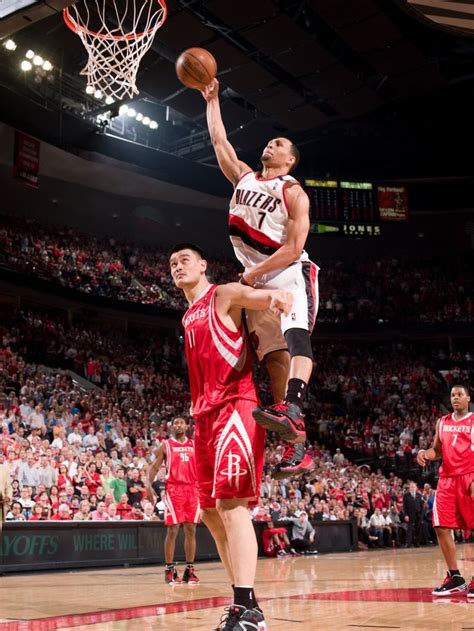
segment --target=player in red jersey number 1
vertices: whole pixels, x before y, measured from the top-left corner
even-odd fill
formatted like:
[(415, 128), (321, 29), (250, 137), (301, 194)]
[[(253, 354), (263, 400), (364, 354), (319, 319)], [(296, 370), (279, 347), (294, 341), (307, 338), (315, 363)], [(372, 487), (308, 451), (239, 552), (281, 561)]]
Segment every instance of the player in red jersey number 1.
[(288, 313), (292, 305), (292, 294), (282, 290), (259, 290), (237, 283), (216, 286), (210, 283), (206, 276), (207, 264), (200, 249), (193, 244), (181, 244), (174, 247), (170, 254), (171, 275), (176, 286), (184, 292), (190, 307), (183, 317), (186, 357), (188, 366), (192, 405), (195, 422), (196, 467), (202, 518), (212, 535), (234, 590), (234, 600), (219, 628), (229, 631), (260, 631), (266, 628), (265, 622), (254, 593), (254, 586), (258, 549), (256, 538), (247, 504), (258, 497), (263, 467), (265, 432), (253, 419), (252, 412), (258, 400), (252, 377), (251, 355), (242, 319), (243, 308), (270, 309), (282, 313)]
[(436, 530), (439, 544), (447, 565), (448, 572), (444, 582), (433, 590), (432, 594), (439, 597), (467, 591), (467, 597), (474, 600), (474, 576), (468, 586), (457, 568), (456, 551), (452, 533), (452, 529), (474, 530), (474, 413), (469, 412), (470, 397), (467, 388), (462, 385), (454, 385), (451, 390), (452, 413), (440, 418), (437, 423), (433, 447), (427, 450), (420, 450), (417, 456), (418, 465), (425, 466), (428, 461), (443, 458), (433, 509), (433, 524)]
[[(172, 421), (171, 437), (162, 441), (155, 453), (155, 458), (148, 470), (147, 483), (147, 494), (150, 501), (154, 504), (156, 499), (152, 484), (163, 463), (166, 469), (165, 482), (165, 523), (167, 530), (165, 541), (165, 582), (169, 584), (183, 583), (196, 584), (199, 580), (194, 571), (194, 564), (196, 548), (196, 525), (199, 521), (200, 508), (199, 504), (195, 460), (195, 450), (194, 441), (186, 436), (188, 427), (186, 421), (181, 417), (177, 417)], [(182, 579), (178, 575), (174, 561), (175, 547), (180, 525), (184, 526), (184, 544), (186, 560), (186, 566)]]

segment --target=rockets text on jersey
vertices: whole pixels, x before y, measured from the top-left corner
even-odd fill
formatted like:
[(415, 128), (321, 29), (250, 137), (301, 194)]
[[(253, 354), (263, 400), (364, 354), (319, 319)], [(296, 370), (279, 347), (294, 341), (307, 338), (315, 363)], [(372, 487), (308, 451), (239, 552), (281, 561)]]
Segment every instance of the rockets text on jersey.
[(166, 474), (165, 479), (167, 484), (182, 484), (191, 485), (196, 484), (197, 479), (196, 474), (194, 441), (188, 438), (183, 442), (181, 442), (171, 437), (171, 438), (163, 440), (163, 444), (165, 456), (165, 464)]
[(185, 346), (189, 375), (193, 412), (196, 418), (224, 405), (230, 401), (238, 399), (258, 401), (252, 377), (251, 358), (248, 342), (243, 325), (236, 331), (229, 330), (221, 321), (216, 310), (215, 300), (217, 285), (209, 285), (205, 292), (186, 312), (182, 321), (185, 332)]
[[(289, 185), (297, 184), (297, 180), (288, 174), (268, 179), (261, 178), (257, 172), (247, 172), (237, 183), (230, 203), (229, 216), (229, 224), (230, 238), (237, 258), (245, 268), (252, 267), (270, 256), (286, 243), (287, 239), (288, 212), (285, 194), (285, 190)], [(303, 251), (299, 260), (303, 261), (308, 259), (307, 253)]]
[(452, 413), (441, 418), (438, 427), (438, 432), (442, 447), (442, 455), (443, 461), (440, 470), (440, 476), (450, 476), (461, 475), (474, 472), (474, 413), (469, 413), (460, 419), (456, 420)]

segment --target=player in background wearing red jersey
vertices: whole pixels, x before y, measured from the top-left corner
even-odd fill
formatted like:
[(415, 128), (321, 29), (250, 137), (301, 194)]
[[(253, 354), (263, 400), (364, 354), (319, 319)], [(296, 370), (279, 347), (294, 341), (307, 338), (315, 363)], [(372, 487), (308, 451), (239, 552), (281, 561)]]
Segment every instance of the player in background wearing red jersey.
[(247, 313), (248, 325), (260, 362), (264, 359), (272, 382), (274, 405), (267, 407), (258, 407), (254, 412), (255, 420), (266, 429), (278, 432), (289, 444), (271, 476), (279, 478), (310, 471), (314, 466), (312, 458), (305, 453), (306, 431), (302, 407), (306, 390), (313, 369), (313, 355), (310, 337), (318, 311), (318, 267), (310, 261), (304, 249), (309, 229), (309, 199), (296, 179), (288, 174), (298, 165), (299, 151), (292, 141), (286, 138), (277, 138), (269, 141), (261, 156), (262, 172), (257, 173), (239, 159), (227, 137), (220, 110), (218, 90), (219, 82), (215, 79), (202, 93), (207, 103), (207, 121), (212, 143), (222, 172), (235, 188), (229, 210), (230, 237), (236, 256), (245, 269), (241, 281), (251, 286), (292, 291), (294, 301), (292, 312), (282, 317), (274, 317), (267, 313)]
[[(165, 523), (167, 530), (165, 541), (165, 582), (169, 584), (183, 583), (196, 584), (200, 582), (194, 571), (194, 565), (196, 549), (196, 525), (199, 521), (200, 512), (196, 474), (194, 441), (186, 436), (188, 427), (186, 421), (182, 417), (178, 417), (173, 420), (171, 430), (171, 438), (163, 440), (155, 453), (155, 459), (149, 468), (147, 479), (147, 491), (148, 499), (155, 505), (156, 495), (152, 487), (153, 482), (164, 461), (166, 470), (165, 481)], [(176, 540), (181, 523), (184, 528), (184, 545), (186, 560), (186, 566), (182, 579), (178, 575), (174, 560)]]
[(206, 277), (207, 264), (200, 249), (192, 244), (179, 244), (170, 251), (170, 267), (173, 281), (185, 294), (189, 307), (183, 318), (186, 357), (188, 366), (193, 414), (196, 424), (195, 438), (197, 475), (202, 518), (212, 535), (234, 590), (234, 600), (219, 628), (225, 631), (259, 631), (267, 628), (254, 593), (254, 584), (258, 551), (257, 541), (247, 505), (258, 498), (263, 468), (265, 432), (253, 419), (252, 412), (258, 401), (252, 377), (251, 355), (242, 319), (242, 309), (269, 310), (288, 314), (292, 305), (292, 295), (282, 290), (259, 290), (237, 283), (213, 286)]
[(467, 599), (474, 599), (474, 576), (468, 586), (460, 573), (457, 565), (455, 544), (452, 534), (452, 529), (474, 530), (474, 413), (469, 412), (470, 397), (467, 388), (462, 385), (454, 385), (451, 390), (452, 413), (440, 418), (437, 423), (433, 447), (427, 450), (419, 450), (417, 457), (418, 464), (424, 467), (428, 461), (443, 458), (433, 509), (433, 525), (436, 531), (439, 544), (448, 568), (447, 575), (443, 583), (432, 591), (433, 596), (444, 596), (467, 591)]

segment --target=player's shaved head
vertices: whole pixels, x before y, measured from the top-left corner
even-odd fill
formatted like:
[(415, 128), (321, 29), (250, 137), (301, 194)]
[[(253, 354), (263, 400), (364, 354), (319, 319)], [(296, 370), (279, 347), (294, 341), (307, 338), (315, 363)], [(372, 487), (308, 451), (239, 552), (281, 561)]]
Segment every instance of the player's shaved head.
[(185, 250), (190, 250), (197, 254), (200, 259), (205, 259), (204, 251), (197, 245), (192, 243), (185, 242), (174, 245), (171, 249), (168, 254), (168, 258), (171, 258), (172, 255), (178, 252)]

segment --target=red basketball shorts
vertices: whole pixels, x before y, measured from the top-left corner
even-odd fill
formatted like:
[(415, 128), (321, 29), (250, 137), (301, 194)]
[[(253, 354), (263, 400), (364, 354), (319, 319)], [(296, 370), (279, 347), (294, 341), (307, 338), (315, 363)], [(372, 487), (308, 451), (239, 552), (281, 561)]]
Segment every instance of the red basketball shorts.
[(195, 443), (196, 467), (199, 490), (199, 497), (201, 508), (214, 508), (217, 499), (248, 498), (253, 501), (259, 494), (264, 458), (265, 430), (256, 424), (251, 413), (257, 405), (257, 401), (245, 400), (236, 400), (228, 403), (206, 415), (201, 416), (196, 421)]
[(471, 494), (471, 485), (474, 481), (474, 472), (456, 476), (440, 477), (438, 484), (433, 507), (433, 526), (469, 530), (474, 528), (474, 499)]
[(165, 525), (169, 526), (188, 522), (197, 524), (200, 520), (200, 511), (198, 490), (196, 486), (191, 486), (183, 484), (168, 485), (167, 483), (166, 488), (164, 501), (165, 505)]

